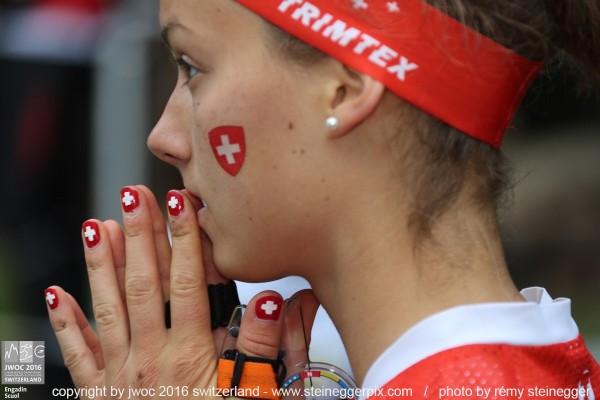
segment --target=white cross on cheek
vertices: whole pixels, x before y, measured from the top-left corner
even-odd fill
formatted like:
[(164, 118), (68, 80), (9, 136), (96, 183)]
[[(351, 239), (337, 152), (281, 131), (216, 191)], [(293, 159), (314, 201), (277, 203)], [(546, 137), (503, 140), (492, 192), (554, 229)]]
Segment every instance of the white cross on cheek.
[(269, 300), (264, 304), (261, 307), (262, 311), (263, 309), (267, 315), (272, 315), (274, 311), (275, 311), (278, 309), (278, 305), (274, 303), (275, 302)]
[(89, 226), (87, 226), (85, 230), (84, 236), (85, 236), (88, 241), (93, 242), (97, 233), (96, 233), (95, 229), (93, 229)]
[(122, 201), (125, 206), (131, 206), (135, 200), (135, 199), (131, 194), (130, 192), (125, 192), (123, 197)]
[(53, 305), (56, 297), (55, 295), (49, 292), (48, 292), (45, 297), (47, 302), (51, 305)]
[(178, 199), (174, 196), (172, 196), (168, 203), (169, 207), (173, 209), (176, 209), (178, 207), (179, 203)]
[(221, 141), (222, 145), (217, 148), (217, 153), (221, 156), (226, 156), (227, 162), (229, 164), (235, 164), (235, 160), (234, 155), (241, 152), (241, 148), (239, 144), (231, 144), (229, 141), (229, 136), (225, 135), (221, 135)]

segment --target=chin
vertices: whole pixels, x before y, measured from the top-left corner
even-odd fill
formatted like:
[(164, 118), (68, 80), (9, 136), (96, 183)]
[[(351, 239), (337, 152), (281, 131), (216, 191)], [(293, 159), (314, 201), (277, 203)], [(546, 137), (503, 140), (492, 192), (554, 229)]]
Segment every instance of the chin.
[[(233, 252), (229, 252), (224, 256), (215, 250), (215, 265), (217, 270), (224, 276), (230, 279), (251, 283), (262, 283), (276, 280), (288, 276), (281, 269), (270, 265), (274, 264), (242, 256)], [(254, 260), (249, 262), (248, 260)]]

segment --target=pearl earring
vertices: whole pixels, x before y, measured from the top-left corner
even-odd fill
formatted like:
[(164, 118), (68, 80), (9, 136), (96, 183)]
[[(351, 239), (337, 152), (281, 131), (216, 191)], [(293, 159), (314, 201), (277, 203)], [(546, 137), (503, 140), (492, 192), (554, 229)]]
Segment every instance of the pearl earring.
[(340, 125), (340, 122), (338, 118), (334, 116), (331, 116), (327, 118), (325, 124), (327, 128), (331, 130), (335, 130), (339, 129)]

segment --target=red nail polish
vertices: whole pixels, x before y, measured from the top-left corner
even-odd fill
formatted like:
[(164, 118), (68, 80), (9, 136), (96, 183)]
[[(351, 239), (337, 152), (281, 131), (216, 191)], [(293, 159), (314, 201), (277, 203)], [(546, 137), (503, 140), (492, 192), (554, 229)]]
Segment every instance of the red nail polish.
[(139, 205), (139, 195), (136, 190), (129, 187), (126, 187), (121, 190), (121, 202), (124, 212), (129, 213), (133, 212)]
[(82, 230), (85, 244), (88, 248), (92, 248), (98, 245), (100, 241), (100, 232), (99, 227), (97, 223), (92, 221), (88, 221), (83, 224)]
[(179, 192), (175, 191), (170, 191), (167, 196), (167, 208), (170, 215), (176, 217), (183, 213), (184, 209), (184, 201), (183, 197)]
[(279, 319), (282, 307), (283, 302), (281, 298), (277, 296), (266, 296), (256, 302), (255, 313), (258, 318), (264, 320), (269, 320), (276, 321)]
[(58, 307), (59, 303), (59, 299), (57, 293), (54, 289), (50, 288), (47, 288), (44, 293), (46, 301), (51, 310), (55, 310)]

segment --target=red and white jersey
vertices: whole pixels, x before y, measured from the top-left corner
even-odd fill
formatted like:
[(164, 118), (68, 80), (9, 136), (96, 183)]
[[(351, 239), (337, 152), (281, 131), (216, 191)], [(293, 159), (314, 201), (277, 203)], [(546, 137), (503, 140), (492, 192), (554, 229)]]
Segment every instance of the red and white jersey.
[(368, 399), (393, 398), (469, 399), (579, 399), (600, 400), (600, 366), (587, 349), (570, 312), (571, 300), (564, 298), (552, 299), (543, 288), (529, 288), (520, 292), (527, 302), (517, 303), (493, 303), (459, 306), (431, 316), (410, 329), (386, 350), (369, 369), (363, 384), (363, 394), (372, 394)]

